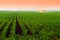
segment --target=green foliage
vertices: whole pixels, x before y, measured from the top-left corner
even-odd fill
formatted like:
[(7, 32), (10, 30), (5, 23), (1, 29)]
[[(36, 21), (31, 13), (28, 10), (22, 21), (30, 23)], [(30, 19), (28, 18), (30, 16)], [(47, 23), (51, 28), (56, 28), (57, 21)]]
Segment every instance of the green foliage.
[[(7, 23), (4, 27), (1, 33), (0, 34), (1, 35), (0, 38), (2, 40), (60, 40), (60, 12), (48, 12), (44, 13), (36, 12), (0, 12), (1, 13), (0, 16), (0, 21), (1, 19), (0, 24), (0, 30), (3, 26), (7, 21)], [(20, 26), (23, 32), (23, 34), (21, 35), (15, 33), (16, 31), (16, 17), (17, 15), (17, 19)], [(8, 38), (6, 37), (6, 33), (8, 29), (8, 27), (10, 24), (13, 18), (14, 16), (14, 19), (12, 23), (11, 30), (10, 28), (10, 33)], [(29, 35), (28, 33), (28, 29), (31, 31), (32, 35)], [(10, 17), (10, 16), (12, 16), (11, 20)], [(26, 28), (27, 26), (28, 28), (29, 29)], [(5, 13), (5, 14), (4, 15), (4, 13)], [(9, 18), (8, 19), (8, 17), (9, 17)], [(9, 21), (9, 19), (10, 19), (10, 20)], [(26, 27), (25, 28), (25, 26), (26, 26)]]

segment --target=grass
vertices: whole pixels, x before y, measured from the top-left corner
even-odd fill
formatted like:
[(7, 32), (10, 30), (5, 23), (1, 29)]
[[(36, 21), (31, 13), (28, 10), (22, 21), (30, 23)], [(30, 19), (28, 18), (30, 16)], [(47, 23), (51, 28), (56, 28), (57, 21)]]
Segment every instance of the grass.
[[(0, 26), (1, 24), (4, 24), (0, 27), (0, 31), (1, 33), (0, 34), (1, 35), (0, 38), (1, 40), (60, 40), (60, 12), (45, 12), (46, 13), (34, 12), (32, 11), (32, 12), (23, 11), (23, 12), (22, 11), (19, 12), (18, 10), (17, 12), (12, 11), (12, 12), (9, 11), (9, 12), (6, 11), (4, 12), (2, 11), (0, 12), (0, 19), (1, 21), (0, 21)], [(8, 33), (7, 35), (10, 35), (8, 37), (6, 37), (6, 33)], [(4, 25), (5, 23), (7, 23), (6, 25)], [(9, 34), (8, 31), (9, 31)], [(12, 24), (10, 25), (10, 24)], [(21, 33), (23, 33), (21, 34)], [(13, 20), (13, 21), (12, 21)], [(4, 25), (4, 26), (3, 25)], [(19, 25), (19, 26), (18, 25)], [(2, 29), (2, 30), (1, 30)], [(10, 30), (10, 31), (9, 30)], [(1, 31), (2, 31), (2, 32)], [(4, 35), (3, 35), (4, 34)]]

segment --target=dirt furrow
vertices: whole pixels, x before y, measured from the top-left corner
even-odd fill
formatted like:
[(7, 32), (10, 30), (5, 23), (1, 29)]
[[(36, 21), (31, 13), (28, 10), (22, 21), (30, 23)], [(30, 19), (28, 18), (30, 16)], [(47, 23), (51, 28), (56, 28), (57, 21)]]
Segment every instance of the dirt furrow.
[(6, 37), (8, 38), (10, 34), (10, 30), (12, 26), (14, 20), (14, 16), (12, 20), (12, 21), (8, 27), (8, 29), (6, 33)]
[(10, 19), (4, 24), (0, 30), (0, 35), (2, 31), (3, 31), (4, 27), (8, 22), (9, 20), (10, 22), (11, 16)]
[(32, 33), (27, 26), (27, 25), (24, 24), (25, 28), (29, 31), (28, 32), (27, 31), (28, 35), (32, 35)]
[(22, 35), (23, 33), (23, 32), (18, 22), (17, 17), (16, 18), (16, 34)]
[[(28, 35), (32, 35), (32, 33), (29, 29), (27, 25), (23, 23), (24, 26), (27, 30)], [(17, 18), (20, 19), (20, 17)], [(22, 17), (21, 17), (22, 19), (24, 18)]]

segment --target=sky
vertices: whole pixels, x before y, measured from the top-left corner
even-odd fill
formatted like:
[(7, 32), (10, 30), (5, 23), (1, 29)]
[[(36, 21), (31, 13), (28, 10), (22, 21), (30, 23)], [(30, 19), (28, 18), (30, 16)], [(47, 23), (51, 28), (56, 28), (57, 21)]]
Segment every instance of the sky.
[(60, 10), (60, 0), (0, 0), (0, 10)]

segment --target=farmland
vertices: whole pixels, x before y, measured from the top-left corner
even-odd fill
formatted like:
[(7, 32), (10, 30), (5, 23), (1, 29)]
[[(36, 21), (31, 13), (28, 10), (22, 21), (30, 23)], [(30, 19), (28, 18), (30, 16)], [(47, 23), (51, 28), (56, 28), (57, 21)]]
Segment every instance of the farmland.
[(20, 11), (15, 11), (9, 12), (11, 11), (7, 12), (9, 11), (1, 11), (0, 14), (0, 40), (60, 40), (60, 12), (48, 12), (44, 13), (36, 12), (28, 12), (24, 11), (18, 12)]

